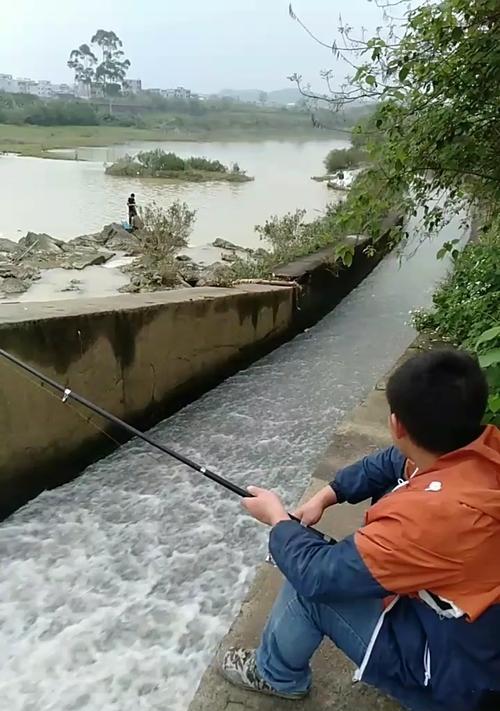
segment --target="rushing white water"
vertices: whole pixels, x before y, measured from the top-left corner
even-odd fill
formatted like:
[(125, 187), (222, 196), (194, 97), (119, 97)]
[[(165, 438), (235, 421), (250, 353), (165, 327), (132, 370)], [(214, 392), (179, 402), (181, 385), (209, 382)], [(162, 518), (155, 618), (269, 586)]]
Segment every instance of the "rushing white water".
[[(266, 531), (246, 517), (234, 496), (135, 440), (130, 442), (111, 456), (89, 468), (77, 481), (42, 495), (0, 526), (0, 696), (3, 708), (14, 711), (184, 711), (216, 645), (225, 632), (249, 586), (256, 564), (264, 558)], [(292, 506), (307, 485), (310, 472), (342, 416), (370, 390), (414, 336), (407, 323), (409, 309), (428, 303), (432, 287), (445, 269), (435, 258), (438, 245), (425, 244), (413, 259), (400, 265), (395, 255), (388, 258), (336, 310), (316, 326), (226, 382), (154, 429), (154, 437), (227, 475), (241, 485), (255, 484), (276, 488)], [(457, 234), (452, 225), (443, 239)]]

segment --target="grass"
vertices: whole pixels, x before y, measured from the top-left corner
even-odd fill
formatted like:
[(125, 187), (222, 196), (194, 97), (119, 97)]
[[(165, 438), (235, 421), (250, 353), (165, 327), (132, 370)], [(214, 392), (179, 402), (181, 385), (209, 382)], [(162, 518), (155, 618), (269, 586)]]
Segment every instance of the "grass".
[(302, 124), (281, 126), (254, 126), (244, 127), (236, 125), (211, 129), (194, 127), (184, 128), (145, 128), (106, 126), (57, 126), (49, 127), (41, 126), (0, 124), (0, 152), (7, 152), (43, 158), (57, 158), (58, 156), (47, 152), (56, 149), (76, 149), (80, 147), (96, 147), (138, 141), (245, 141), (299, 139), (332, 139), (332, 132), (310, 130)]

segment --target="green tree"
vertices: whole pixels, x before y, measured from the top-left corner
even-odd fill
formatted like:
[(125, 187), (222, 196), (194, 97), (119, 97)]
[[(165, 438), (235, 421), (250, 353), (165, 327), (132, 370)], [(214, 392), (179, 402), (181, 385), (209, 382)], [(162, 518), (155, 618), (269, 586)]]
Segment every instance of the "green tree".
[(73, 49), (67, 62), (67, 66), (73, 70), (75, 74), (75, 81), (87, 86), (89, 89), (89, 96), (90, 94), (90, 88), (95, 79), (95, 67), (97, 63), (97, 58), (90, 48), (88, 44), (82, 44), (77, 49)]
[(96, 82), (102, 86), (103, 92), (106, 96), (110, 97), (115, 95), (122, 89), (125, 78), (131, 62), (126, 58), (122, 49), (123, 43), (115, 32), (99, 29), (94, 35), (91, 40), (92, 44), (98, 47), (101, 53), (101, 60), (95, 71), (95, 76)]
[[(305, 90), (301, 75), (292, 76), (304, 95), (329, 102), (337, 108), (353, 102), (366, 101), (378, 102), (373, 135), (384, 140), (370, 140), (370, 132), (366, 131), (367, 146), (388, 186), (399, 189), (407, 195), (410, 210), (424, 209), (426, 229), (435, 230), (453, 213), (470, 204), (484, 206), (493, 213), (500, 203), (500, 162), (497, 157), (500, 140), (500, 7), (497, 0), (443, 0), (439, 3), (427, 3), (406, 13), (398, 31), (393, 20), (389, 19), (386, 29), (369, 40), (353, 36), (353, 28), (341, 23), (339, 40), (325, 44), (339, 58), (343, 58), (353, 67), (349, 85), (333, 89), (333, 72), (324, 72), (328, 90), (323, 94)], [(383, 3), (379, 0), (377, 4), (386, 6), (403, 5), (397, 2)], [(291, 17), (302, 23), (290, 7)], [(435, 206), (429, 207), (430, 198), (434, 198)]]

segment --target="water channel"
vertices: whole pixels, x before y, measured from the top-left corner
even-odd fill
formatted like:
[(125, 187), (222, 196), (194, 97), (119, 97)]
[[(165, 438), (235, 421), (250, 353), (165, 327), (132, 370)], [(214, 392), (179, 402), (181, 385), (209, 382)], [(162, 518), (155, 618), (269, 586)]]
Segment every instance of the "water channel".
[[(234, 617), (266, 549), (266, 531), (244, 515), (238, 499), (136, 441), (131, 441), (106, 459), (88, 468), (76, 482), (43, 494), (0, 526), (0, 695), (8, 711), (185, 711), (214, 649)], [(154, 428), (155, 437), (226, 475), (241, 485), (254, 484), (277, 488), (291, 507), (308, 484), (310, 473), (339, 421), (375, 384), (414, 337), (408, 311), (429, 303), (432, 290), (446, 268), (434, 258), (440, 244), (426, 242), (409, 261), (392, 254), (328, 316), (312, 328)], [(454, 238), (460, 229), (456, 221), (443, 232), (442, 240)]]

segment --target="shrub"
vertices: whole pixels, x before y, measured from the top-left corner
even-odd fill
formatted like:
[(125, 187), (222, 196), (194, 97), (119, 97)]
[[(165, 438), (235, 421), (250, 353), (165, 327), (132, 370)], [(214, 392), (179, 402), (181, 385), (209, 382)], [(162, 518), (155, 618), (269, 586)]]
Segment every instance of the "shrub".
[(166, 153), (160, 149), (146, 152), (140, 152), (136, 158), (140, 165), (152, 172), (167, 171), (181, 171), (185, 170), (186, 165), (184, 160), (172, 152)]
[[(498, 257), (500, 253), (500, 224), (498, 220), (478, 242), (467, 245), (462, 253), (454, 255), (455, 267), (453, 272), (438, 289), (433, 297), (433, 310), (418, 312), (413, 319), (418, 330), (433, 330), (442, 337), (477, 354), (487, 376), (490, 388), (490, 395), (486, 420), (500, 425), (500, 263)], [(454, 246), (451, 242), (447, 250), (454, 254)]]
[(223, 173), (227, 172), (227, 168), (220, 161), (216, 160), (211, 160), (204, 158), (192, 157), (186, 160), (186, 166), (194, 170), (198, 170), (210, 172), (216, 172)]
[(132, 281), (136, 289), (148, 291), (178, 286), (180, 282), (178, 267), (175, 257), (179, 251), (188, 245), (188, 240), (195, 218), (195, 212), (190, 210), (186, 204), (176, 201), (166, 210), (155, 203), (150, 204), (140, 210), (143, 226), (137, 234), (140, 243), (141, 255), (127, 270), (133, 274)]
[(329, 152), (324, 162), (328, 173), (334, 173), (340, 170), (345, 169), (354, 168), (367, 160), (367, 153), (360, 148), (354, 147), (346, 149), (335, 149)]

